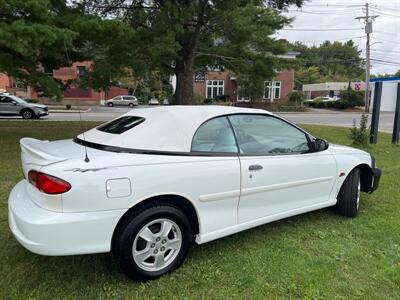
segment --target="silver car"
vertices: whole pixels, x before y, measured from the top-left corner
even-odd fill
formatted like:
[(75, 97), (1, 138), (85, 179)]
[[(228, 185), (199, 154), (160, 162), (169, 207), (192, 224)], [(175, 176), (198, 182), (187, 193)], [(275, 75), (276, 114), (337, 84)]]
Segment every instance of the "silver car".
[(44, 105), (32, 103), (29, 103), (22, 99), (16, 96), (9, 94), (4, 93), (0, 93), (0, 115), (13, 116), (21, 116), (25, 119), (33, 119), (48, 115), (48, 107)]
[(112, 107), (115, 105), (128, 106), (133, 108), (133, 107), (138, 105), (138, 99), (134, 96), (128, 95), (125, 95), (121, 96), (117, 96), (111, 99), (105, 101), (105, 105)]

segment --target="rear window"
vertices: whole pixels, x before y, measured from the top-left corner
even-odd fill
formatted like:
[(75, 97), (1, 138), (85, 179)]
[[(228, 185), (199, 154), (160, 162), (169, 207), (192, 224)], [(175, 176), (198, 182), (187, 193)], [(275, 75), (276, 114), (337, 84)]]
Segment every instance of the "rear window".
[(128, 130), (129, 130), (143, 122), (145, 119), (141, 117), (135, 116), (124, 116), (117, 119), (97, 127), (97, 130), (108, 133), (116, 134), (120, 134)]

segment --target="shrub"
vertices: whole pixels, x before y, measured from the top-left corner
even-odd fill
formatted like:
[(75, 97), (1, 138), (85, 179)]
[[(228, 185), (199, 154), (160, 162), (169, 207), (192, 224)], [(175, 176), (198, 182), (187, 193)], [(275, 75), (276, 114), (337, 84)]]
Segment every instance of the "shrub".
[(285, 106), (280, 106), (278, 107), (278, 111), (283, 112), (304, 112), (308, 110), (303, 106), (291, 105), (287, 105)]
[(290, 102), (295, 103), (297, 104), (295, 105), (301, 105), (301, 104), (306, 98), (305, 94), (301, 91), (295, 91), (297, 90), (293, 91), (288, 94), (288, 98)]
[(71, 104), (66, 104), (66, 109), (69, 110), (71, 109)]
[(346, 89), (348, 90), (342, 90), (340, 94), (341, 100), (343, 100), (347, 101), (349, 106), (347, 107), (352, 107), (361, 106), (365, 105), (364, 100), (364, 92), (356, 91), (355, 91), (351, 89)]
[(329, 101), (325, 102), (325, 107), (328, 108), (334, 108), (335, 106), (335, 102), (337, 101)]
[(29, 103), (38, 103), (40, 102), (36, 99), (24, 99)]
[(350, 132), (349, 136), (355, 145), (366, 145), (368, 144), (369, 134), (367, 126), (368, 120), (368, 115), (363, 114), (361, 117), (360, 124), (359, 128), (357, 128), (355, 119), (353, 122), (353, 126), (350, 130)]
[(345, 109), (350, 107), (350, 105), (348, 101), (346, 100), (341, 99), (341, 100), (334, 101), (333, 107), (339, 109)]
[(195, 105), (199, 105), (203, 104), (203, 97), (200, 95), (196, 93), (195, 93), (193, 98), (194, 102)]

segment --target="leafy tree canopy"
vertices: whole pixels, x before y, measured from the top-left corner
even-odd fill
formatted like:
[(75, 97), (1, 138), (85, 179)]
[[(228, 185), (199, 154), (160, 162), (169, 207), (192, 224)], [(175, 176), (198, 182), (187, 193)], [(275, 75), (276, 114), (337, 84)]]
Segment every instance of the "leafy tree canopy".
[(105, 18), (112, 18), (120, 20), (134, 29), (139, 43), (135, 45), (148, 59), (148, 65), (168, 74), (175, 74), (177, 79), (176, 102), (180, 104), (190, 104), (193, 100), (193, 71), (208, 67), (224, 67), (249, 76), (269, 78), (273, 76), (275, 71), (280, 68), (279, 60), (271, 55), (285, 51), (285, 45), (271, 37), (272, 35), (290, 21), (280, 14), (280, 10), (292, 4), (301, 5), (303, 0), (275, 0), (261, 1), (228, 0), (212, 1), (204, 0), (192, 1), (180, 0), (174, 1), (146, 0), (89, 0), (80, 3), (88, 12)]
[(318, 46), (307, 47), (306, 45), (300, 43), (296, 43), (291, 47), (301, 53), (298, 57), (298, 66), (295, 79), (297, 88), (300, 89), (302, 84), (315, 83), (329, 81), (355, 81), (362, 80), (365, 68), (364, 67), (364, 61), (361, 56), (361, 51), (357, 49), (357, 47), (352, 40), (343, 43), (327, 41)]
[(152, 0), (78, 0), (74, 2), (62, 0), (0, 0), (0, 70), (50, 92), (55, 91), (57, 86), (51, 78), (51, 70), (78, 60), (90, 60), (94, 62), (92, 68), (81, 80), (81, 84), (98, 89), (106, 89), (117, 80), (130, 74), (139, 77), (155, 72), (168, 75), (174, 73), (177, 77), (176, 99), (179, 104), (189, 104), (193, 99), (193, 71), (210, 67), (218, 67), (227, 68), (244, 75), (251, 80), (271, 78), (276, 70), (285, 67), (285, 63), (272, 55), (285, 52), (285, 44), (273, 38), (273, 34), (291, 21), (280, 14), (281, 10), (292, 4), (300, 6), (304, 0), (221, 0), (217, 1), (201, 0), (194, 1), (180, 0), (170, 1)]

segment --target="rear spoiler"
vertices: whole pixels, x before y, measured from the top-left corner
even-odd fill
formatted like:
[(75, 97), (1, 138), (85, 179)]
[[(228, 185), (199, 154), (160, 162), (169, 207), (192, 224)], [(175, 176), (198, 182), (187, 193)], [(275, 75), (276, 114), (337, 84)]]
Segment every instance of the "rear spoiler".
[(32, 138), (22, 138), (20, 141), (21, 152), (22, 160), (23, 164), (32, 164), (42, 166), (48, 165), (50, 164), (67, 160), (67, 158), (58, 156), (45, 150), (49, 147), (46, 147), (49, 142), (48, 139), (44, 141)]

